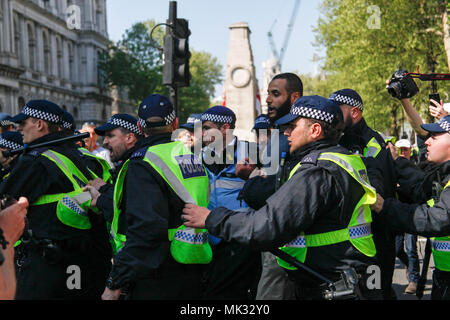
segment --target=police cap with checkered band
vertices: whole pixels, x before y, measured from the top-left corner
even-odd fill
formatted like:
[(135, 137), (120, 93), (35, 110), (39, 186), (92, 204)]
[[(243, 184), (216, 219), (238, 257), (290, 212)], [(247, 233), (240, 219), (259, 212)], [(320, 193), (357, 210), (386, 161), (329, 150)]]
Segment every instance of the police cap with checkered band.
[(234, 124), (236, 121), (236, 117), (234, 112), (229, 108), (225, 106), (223, 106), (217, 105), (219, 106), (214, 106), (208, 109), (202, 114), (201, 119), (202, 122), (209, 121), (216, 123), (223, 123)]
[(444, 117), (437, 122), (429, 124), (423, 124), (422, 123), (421, 128), (428, 132), (432, 134), (435, 133), (443, 133), (445, 132), (450, 133), (450, 115)]
[(62, 128), (70, 130), (75, 130), (75, 121), (72, 115), (68, 112), (64, 110), (63, 112), (61, 124)]
[(134, 117), (128, 114), (115, 114), (104, 124), (95, 128), (95, 132), (99, 135), (103, 136), (107, 132), (120, 127), (138, 135), (142, 135), (137, 125), (138, 120)]
[(327, 123), (332, 124), (335, 118), (339, 118), (342, 122), (343, 117), (342, 112), (339, 107), (339, 105), (335, 102), (326, 98), (316, 95), (312, 96), (304, 96), (297, 99), (292, 106), (289, 113), (276, 121), (276, 124), (281, 125), (287, 124), (300, 117), (314, 119), (323, 121)]
[(202, 114), (191, 114), (188, 118), (185, 124), (180, 125), (180, 128), (183, 128), (189, 130), (194, 130), (195, 123), (201, 121), (201, 118)]
[[(139, 107), (138, 114), (138, 121), (139, 125), (143, 128), (150, 127), (156, 127), (165, 126), (171, 124), (175, 120), (176, 116), (175, 111), (172, 104), (167, 97), (157, 94), (152, 94), (143, 100)], [(149, 122), (146, 120), (153, 117), (158, 117), (163, 119), (162, 121), (154, 122)]]
[(60, 125), (63, 114), (63, 110), (56, 104), (50, 101), (46, 100), (29, 100), (18, 115), (14, 116), (11, 120), (12, 122), (19, 123), (30, 117), (43, 120), (48, 122), (53, 123)]
[(24, 147), (22, 134), (19, 132), (11, 131), (7, 131), (0, 135), (0, 148), (6, 148), (10, 150), (14, 150)]
[(354, 107), (358, 107), (362, 112), (363, 110), (363, 103), (362, 99), (358, 93), (354, 90), (350, 89), (343, 89), (335, 92), (330, 95), (329, 99), (334, 101), (338, 103), (340, 105), (345, 104)]

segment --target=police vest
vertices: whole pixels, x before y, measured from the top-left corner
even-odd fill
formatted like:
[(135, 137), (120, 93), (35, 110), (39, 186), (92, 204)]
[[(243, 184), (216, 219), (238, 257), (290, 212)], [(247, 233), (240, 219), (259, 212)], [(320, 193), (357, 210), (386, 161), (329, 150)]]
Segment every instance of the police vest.
[[(443, 237), (434, 237), (430, 238), (433, 256), (433, 258), (436, 268), (442, 271), (450, 272), (450, 236), (445, 236)], [(426, 203), (432, 208), (435, 204), (433, 198)], [(445, 190), (450, 184), (450, 180), (444, 187)]]
[[(186, 147), (179, 141), (168, 143), (148, 147), (142, 160), (148, 163), (167, 183), (174, 192), (186, 203), (196, 204), (203, 207), (207, 207), (209, 195), (209, 181), (204, 167)], [(178, 262), (184, 264), (206, 264), (210, 262), (212, 258), (212, 251), (208, 241), (208, 234), (206, 229), (199, 229), (189, 228), (183, 225), (173, 228), (169, 228), (168, 233), (168, 240), (171, 242), (170, 249), (172, 257)], [(121, 213), (120, 207), (122, 200), (124, 182), (130, 159), (128, 159), (123, 165), (118, 175), (114, 191), (114, 215), (111, 230), (111, 234), (115, 242), (115, 254), (122, 249), (126, 240), (126, 235), (118, 233), (119, 217)]]
[[(89, 210), (97, 211), (90, 208), (90, 203), (92, 199), (90, 193), (84, 191), (82, 186), (88, 184), (89, 181), (70, 159), (63, 155), (53, 150), (48, 150), (40, 154), (43, 156), (56, 164), (56, 165), (72, 184), (73, 186), (73, 191), (64, 193), (43, 195), (30, 205), (35, 206), (56, 203), (56, 213), (59, 221), (65, 225), (78, 229), (86, 230), (91, 228), (91, 224), (89, 220), (88, 213)], [(92, 175), (91, 179), (97, 177), (93, 172), (88, 169)]]
[(111, 167), (107, 161), (105, 159), (95, 155), (90, 152), (86, 149), (81, 147), (77, 149), (84, 155), (95, 159), (101, 165), (102, 169), (102, 180), (107, 183), (112, 183), (112, 177), (110, 171)]
[[(370, 205), (376, 202), (376, 191), (362, 176), (367, 177), (366, 169), (359, 155), (348, 155), (337, 153), (326, 152), (319, 155), (318, 160), (329, 161), (333, 162), (343, 169), (362, 186), (365, 192), (357, 204), (354, 209), (349, 223), (347, 227), (343, 229), (316, 234), (306, 234), (303, 232), (296, 238), (280, 249), (304, 263), (307, 253), (307, 248), (312, 247), (320, 247), (348, 241), (359, 251), (365, 255), (371, 257), (375, 257), (376, 251), (370, 226), (372, 219)], [(292, 270), (297, 269), (281, 259), (277, 258), (279, 265), (284, 268)], [(290, 171), (289, 180), (301, 165), (301, 162)]]
[(363, 156), (366, 157), (371, 157), (376, 158), (376, 157), (382, 149), (382, 147), (375, 137), (373, 137), (368, 143), (364, 149), (363, 152)]

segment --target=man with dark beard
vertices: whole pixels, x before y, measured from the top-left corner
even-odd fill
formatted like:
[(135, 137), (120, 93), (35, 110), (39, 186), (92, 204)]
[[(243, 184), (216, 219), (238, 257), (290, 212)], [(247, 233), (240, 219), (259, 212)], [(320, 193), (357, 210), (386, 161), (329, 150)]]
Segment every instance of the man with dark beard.
[[(266, 100), (268, 107), (268, 116), (273, 128), (271, 136), (265, 152), (262, 156), (262, 163), (265, 170), (265, 175), (257, 176), (247, 180), (238, 198), (243, 200), (252, 208), (256, 210), (264, 206), (266, 201), (276, 190), (275, 185), (278, 170), (285, 172), (285, 168), (280, 166), (280, 162), (285, 160), (289, 153), (289, 143), (284, 133), (284, 128), (279, 128), (274, 122), (289, 113), (291, 107), (296, 100), (303, 95), (303, 85), (301, 79), (296, 75), (292, 73), (283, 73), (275, 76), (268, 85), (268, 96)], [(279, 300), (294, 299), (294, 285), (288, 278), (283, 269), (277, 264), (275, 256), (269, 252), (262, 252), (262, 272), (258, 287), (256, 300)], [(249, 165), (241, 164), (236, 167), (236, 174), (239, 175), (239, 171), (245, 171)], [(283, 176), (282, 172), (278, 176)]]
[[(397, 181), (394, 161), (389, 150), (386, 149), (386, 144), (382, 136), (368, 126), (363, 116), (363, 102), (359, 94), (355, 91), (351, 89), (342, 89), (331, 94), (329, 99), (338, 103), (343, 114), (345, 127), (344, 134), (338, 143), (352, 152), (357, 153), (363, 156), (363, 160), (367, 168), (370, 182), (382, 196), (395, 198), (395, 189)], [(377, 249), (377, 257), (381, 271), (381, 286), (385, 300), (395, 299), (395, 294), (392, 288), (392, 279), (395, 266), (396, 251), (395, 250), (395, 233), (391, 229), (383, 216), (376, 215), (372, 224), (375, 245)], [(381, 180), (379, 172), (383, 172), (383, 177)], [(374, 172), (379, 174), (372, 175)]]

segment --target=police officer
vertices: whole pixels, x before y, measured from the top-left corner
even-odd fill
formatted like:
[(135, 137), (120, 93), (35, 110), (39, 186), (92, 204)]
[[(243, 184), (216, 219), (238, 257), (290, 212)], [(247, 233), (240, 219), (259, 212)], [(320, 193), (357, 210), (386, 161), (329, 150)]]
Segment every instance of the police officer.
[(18, 160), (18, 154), (10, 157), (5, 157), (2, 152), (5, 151), (10, 151), (24, 147), (23, 142), (22, 134), (18, 132), (12, 131), (5, 131), (0, 137), (0, 152), (1, 174), (0, 172), (1, 177), (1, 181), (5, 180), (8, 175), (13, 167), (17, 164)]
[[(338, 143), (352, 152), (357, 153), (365, 157), (364, 161), (368, 170), (371, 185), (374, 186), (379, 193), (388, 197), (395, 197), (396, 180), (395, 167), (390, 151), (386, 149), (386, 143), (379, 133), (371, 129), (367, 124), (363, 116), (363, 102), (359, 94), (355, 91), (351, 89), (342, 89), (331, 94), (329, 98), (339, 104), (343, 115), (345, 128), (344, 134)], [(392, 281), (395, 264), (396, 253), (395, 246), (395, 234), (381, 216), (375, 216), (372, 225), (372, 229), (374, 236), (374, 240), (377, 247), (377, 256), (381, 270), (381, 283), (384, 299), (388, 300), (392, 299), (396, 299), (394, 290), (392, 288)], [(371, 172), (375, 172), (374, 176)]]
[[(200, 154), (202, 146), (201, 131), (201, 114), (191, 114), (188, 118), (185, 124), (180, 125), (180, 128), (188, 131), (184, 134), (185, 140), (184, 142), (186, 147), (190, 149), (194, 154)], [(196, 123), (199, 126), (196, 133)]]
[[(34, 149), (24, 153), (7, 178), (0, 187), (0, 194), (8, 194), (17, 199), (21, 196), (28, 198), (30, 205), (28, 215), (29, 227), (22, 238), (21, 249), (25, 250), (26, 256), (19, 270), (17, 282), (17, 299), (99, 299), (110, 267), (111, 251), (105, 224), (101, 217), (89, 210), (88, 204), (90, 199), (87, 193), (82, 193), (82, 188), (92, 176), (75, 145), (71, 142)], [(20, 113), (11, 120), (19, 124), (19, 130), (23, 135), (23, 142), (30, 147), (34, 145), (59, 139), (63, 137), (59, 131), (59, 127), (63, 112), (59, 106), (47, 100), (30, 100)]]
[[(268, 86), (266, 100), (268, 107), (268, 117), (272, 127), (270, 138), (266, 148), (262, 154), (261, 161), (262, 168), (259, 173), (259, 176), (255, 176), (247, 180), (239, 197), (246, 201), (251, 208), (258, 209), (265, 205), (265, 201), (276, 191), (277, 183), (277, 172), (279, 175), (281, 184), (285, 173), (284, 167), (279, 165), (285, 162), (289, 154), (289, 147), (287, 138), (284, 134), (284, 126), (280, 126), (276, 124), (277, 120), (289, 113), (291, 106), (299, 97), (303, 96), (303, 84), (300, 78), (294, 73), (282, 73), (274, 76)], [(294, 299), (294, 285), (287, 277), (285, 272), (279, 267), (273, 254), (269, 252), (263, 252), (263, 266), (256, 299), (261, 300), (273, 300)], [(238, 176), (241, 169), (244, 173), (246, 169), (243, 165), (237, 172)], [(251, 174), (256, 175), (256, 171)]]
[(450, 253), (448, 249), (450, 245), (450, 188), (447, 188), (450, 184), (450, 116), (446, 116), (436, 123), (420, 125), (422, 129), (429, 133), (430, 137), (426, 141), (428, 160), (437, 165), (437, 169), (424, 175), (421, 170), (417, 170), (413, 175), (419, 178), (418, 183), (414, 183), (410, 180), (399, 180), (401, 193), (413, 194), (416, 199), (416, 204), (407, 204), (392, 198), (384, 199), (378, 194), (378, 201), (372, 208), (385, 217), (395, 228), (408, 233), (431, 237), (433, 258), (436, 267), (433, 273), (433, 285), (431, 295), (431, 300), (450, 300)]
[(15, 124), (11, 121), (12, 117), (9, 115), (5, 113), (0, 113), (0, 134), (9, 131), (13, 131), (15, 127)]
[[(249, 142), (239, 140), (233, 133), (236, 121), (236, 115), (231, 109), (224, 106), (215, 106), (206, 110), (201, 117), (203, 133), (203, 144), (205, 144), (203, 159), (208, 172), (209, 181), (211, 186), (211, 194), (208, 208), (213, 209), (217, 207), (224, 206), (232, 210), (242, 210), (248, 207), (245, 201), (237, 199), (245, 181), (236, 175), (236, 166), (239, 161), (248, 158)], [(241, 300), (255, 299), (257, 282), (259, 279), (261, 266), (260, 253), (239, 244), (223, 242), (217, 238), (210, 236), (210, 241), (213, 245), (213, 260), (209, 265), (205, 275), (203, 299), (222, 300), (234, 299)]]
[[(360, 274), (359, 287), (364, 298), (379, 298), (378, 290), (369, 290), (366, 286), (366, 270), (368, 266), (376, 263), (375, 256), (376, 252), (370, 229), (371, 215), (369, 205), (375, 201), (376, 194), (374, 189), (369, 185), (364, 164), (359, 156), (350, 154), (346, 149), (336, 145), (340, 134), (341, 111), (335, 103), (325, 98), (317, 96), (300, 97), (293, 105), (289, 114), (279, 120), (278, 124), (288, 124), (285, 134), (288, 139), (290, 147), (291, 170), (287, 182), (273, 195), (266, 201), (266, 205), (260, 209), (238, 212), (219, 207), (211, 211), (188, 203), (183, 211), (186, 226), (201, 227), (205, 225), (210, 233), (227, 241), (236, 241), (267, 252), (282, 245), (286, 252), (333, 281), (340, 279), (340, 271), (350, 267)], [(318, 281), (306, 271), (294, 268), (282, 260), (278, 260), (280, 265), (288, 271), (296, 283), (296, 295), (298, 299), (323, 299), (321, 288), (322, 281)]]
[(117, 299), (124, 288), (128, 287), (130, 299), (198, 299), (200, 295), (200, 283), (204, 264), (209, 263), (212, 257), (211, 249), (207, 241), (206, 231), (193, 229), (184, 227), (181, 220), (182, 209), (185, 203), (195, 203), (205, 207), (208, 202), (208, 177), (203, 166), (187, 148), (179, 141), (172, 142), (171, 137), (178, 124), (174, 108), (167, 98), (156, 93), (144, 99), (139, 107), (139, 125), (145, 136), (137, 145), (137, 149), (123, 165), (116, 181), (114, 195), (114, 214), (112, 230), (115, 240), (118, 244), (119, 251), (115, 256), (112, 270), (107, 281), (103, 299)]
[(108, 223), (112, 223), (114, 212), (113, 200), (114, 192), (114, 184), (118, 174), (123, 164), (131, 155), (135, 150), (136, 143), (143, 137), (138, 127), (136, 118), (128, 114), (115, 114), (104, 124), (95, 128), (95, 132), (100, 136), (104, 136), (103, 146), (110, 151), (111, 160), (116, 164), (114, 169), (111, 171), (113, 184), (106, 183), (102, 179), (97, 179), (91, 182), (86, 188), (90, 192), (92, 197), (91, 206), (96, 207), (103, 212)]

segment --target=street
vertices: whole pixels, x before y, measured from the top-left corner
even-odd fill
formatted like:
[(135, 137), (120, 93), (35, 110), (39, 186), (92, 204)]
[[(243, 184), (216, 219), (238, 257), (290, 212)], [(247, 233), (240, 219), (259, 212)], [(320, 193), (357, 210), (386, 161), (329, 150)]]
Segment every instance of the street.
[[(393, 281), (393, 286), (397, 296), (398, 300), (418, 300), (417, 296), (410, 294), (405, 294), (404, 291), (408, 284), (406, 277), (406, 267), (401, 262), (397, 257), (396, 262)], [(422, 300), (430, 300), (431, 289), (432, 285), (432, 272), (434, 268), (434, 262), (432, 257), (431, 257), (429, 265), (427, 281), (426, 284)], [(419, 235), (417, 244), (420, 267), (422, 268), (426, 238), (420, 237)], [(420, 272), (423, 270), (421, 268)]]

